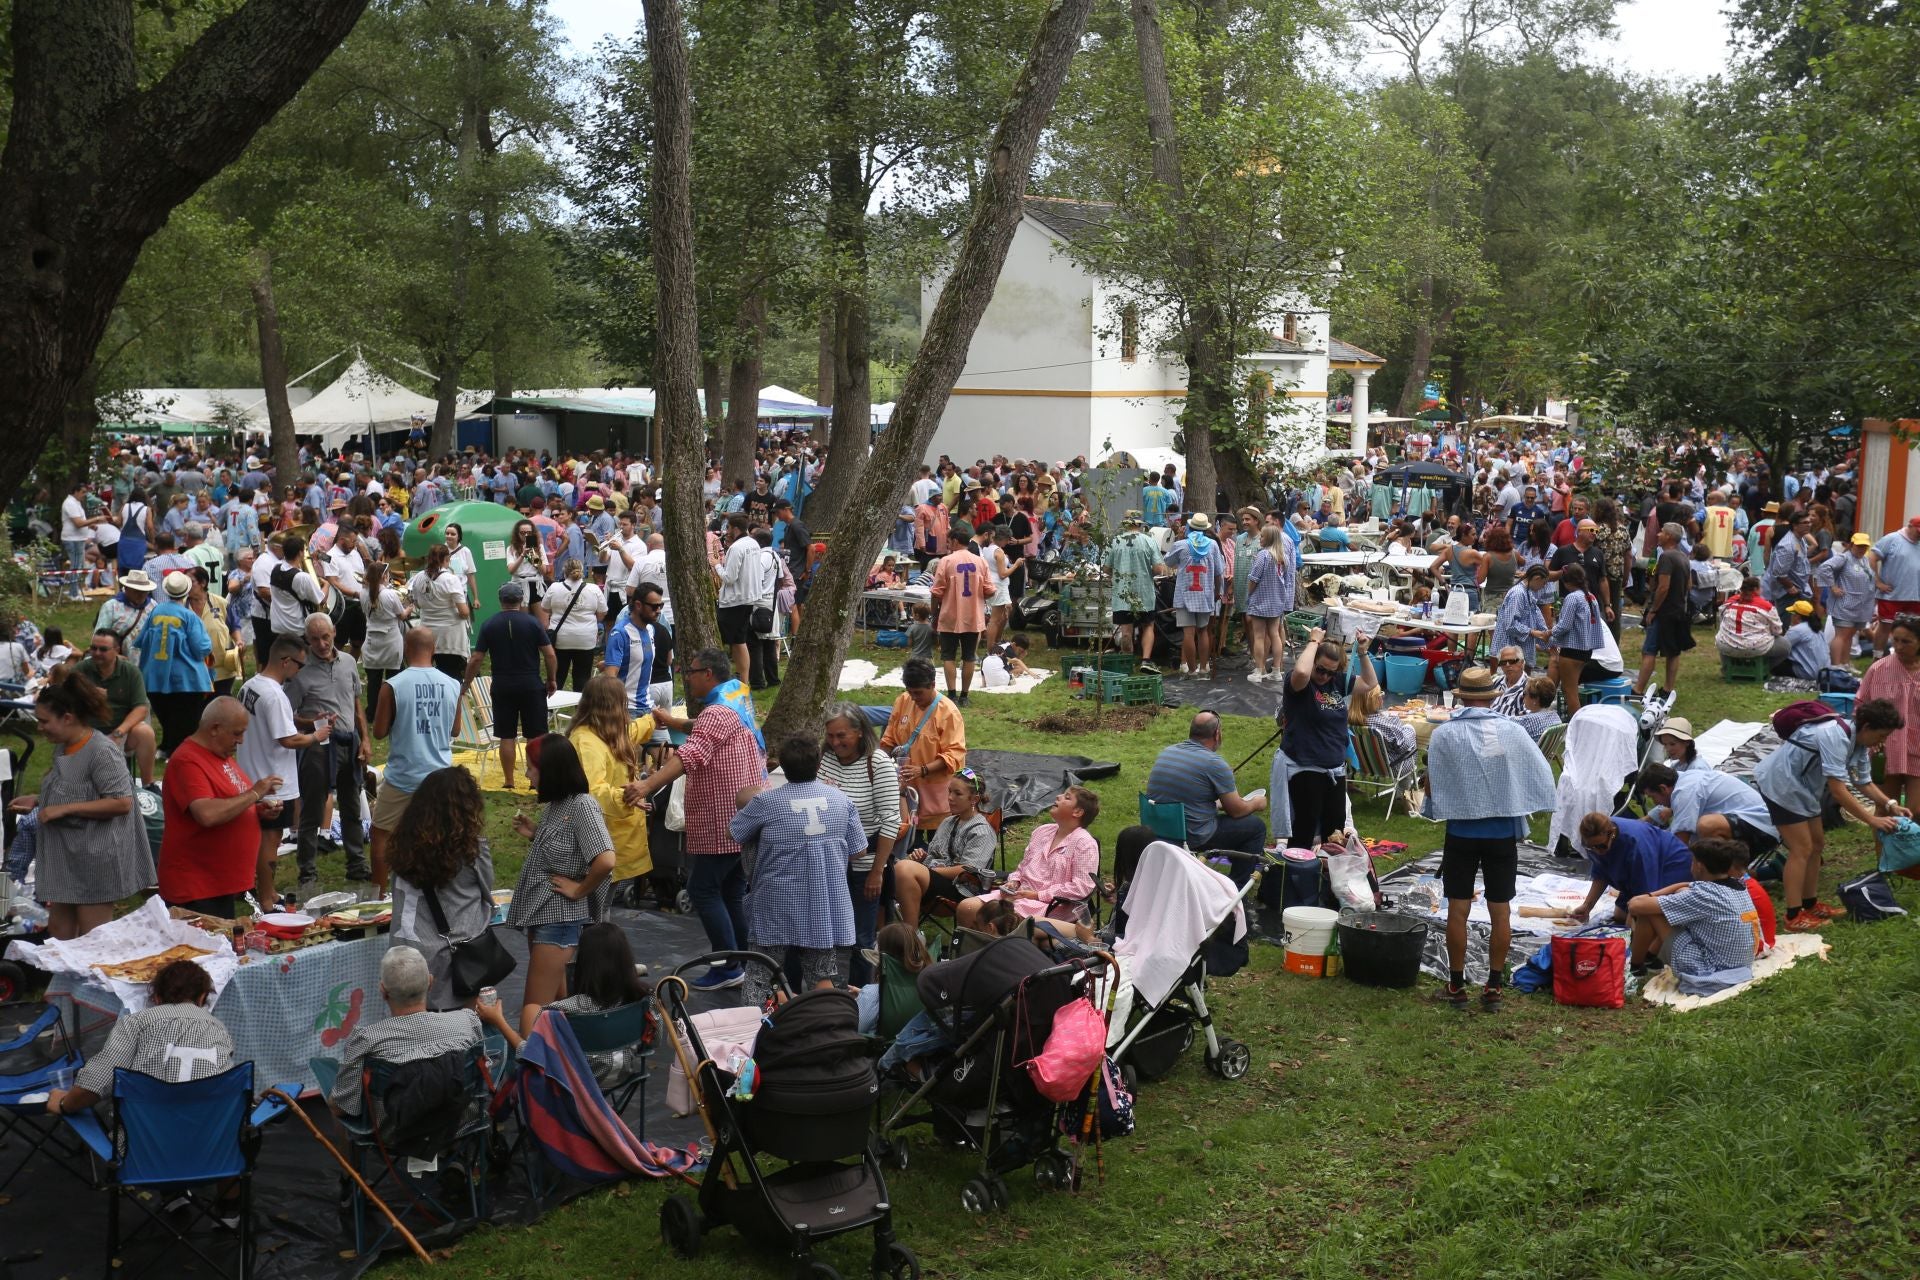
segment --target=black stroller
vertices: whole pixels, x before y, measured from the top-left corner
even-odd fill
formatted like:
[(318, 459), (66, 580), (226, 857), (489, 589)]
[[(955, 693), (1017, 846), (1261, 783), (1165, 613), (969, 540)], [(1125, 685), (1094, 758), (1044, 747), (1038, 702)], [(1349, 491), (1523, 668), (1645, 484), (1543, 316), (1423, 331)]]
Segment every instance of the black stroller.
[[(659, 984), (656, 995), (666, 1012), (664, 1027), (685, 1071), (714, 1144), (697, 1198), (674, 1194), (661, 1205), (661, 1230), (666, 1245), (682, 1259), (697, 1256), (706, 1231), (730, 1223), (749, 1239), (785, 1239), (797, 1280), (839, 1280), (839, 1272), (811, 1254), (816, 1241), (873, 1227), (872, 1274), (892, 1280), (918, 1280), (922, 1270), (914, 1252), (893, 1238), (888, 1190), (871, 1139), (871, 1120), (878, 1089), (869, 1040), (859, 1032), (856, 999), (846, 990), (812, 990), (793, 996), (776, 962), (757, 952), (720, 952), (691, 961)], [(766, 966), (786, 1000), (762, 1021), (752, 1055), (759, 1079), (750, 1099), (731, 1098), (735, 1074), (709, 1057), (688, 1012), (685, 974), (699, 966), (744, 964)], [(768, 1157), (786, 1164), (775, 1170), (762, 1167)]]
[(934, 1067), (894, 1107), (881, 1126), (881, 1154), (902, 1170), (908, 1163), (907, 1145), (896, 1134), (905, 1127), (927, 1122), (942, 1141), (980, 1152), (980, 1172), (962, 1186), (961, 1206), (975, 1214), (1008, 1208), (1012, 1200), (1003, 1175), (1031, 1163), (1040, 1187), (1078, 1187), (1079, 1169), (1076, 1157), (1061, 1149), (1061, 1107), (1042, 1096), (1015, 1062), (1041, 1048), (1051, 1030), (1055, 1013), (1078, 996), (1082, 984), (1115, 968), (1104, 953), (1057, 964), (1027, 937), (1016, 934), (922, 971), (916, 984), (926, 1010), (948, 1041)]

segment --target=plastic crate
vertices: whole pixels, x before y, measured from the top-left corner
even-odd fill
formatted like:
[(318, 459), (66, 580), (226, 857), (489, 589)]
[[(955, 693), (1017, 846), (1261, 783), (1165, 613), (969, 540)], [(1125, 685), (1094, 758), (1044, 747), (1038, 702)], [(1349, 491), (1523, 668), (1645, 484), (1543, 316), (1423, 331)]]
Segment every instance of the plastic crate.
[(1085, 653), (1069, 653), (1061, 656), (1062, 675), (1071, 681), (1075, 669), (1101, 670), (1128, 675), (1134, 674), (1138, 664), (1137, 655), (1112, 651), (1101, 654)]
[(1119, 683), (1119, 701), (1125, 705), (1158, 705), (1162, 702), (1163, 690), (1162, 677), (1156, 674), (1147, 674), (1124, 677)]
[(1120, 702), (1125, 682), (1132, 677), (1124, 673), (1111, 671), (1095, 671), (1091, 669), (1083, 669), (1083, 683), (1077, 695), (1083, 698), (1096, 698), (1105, 702)]

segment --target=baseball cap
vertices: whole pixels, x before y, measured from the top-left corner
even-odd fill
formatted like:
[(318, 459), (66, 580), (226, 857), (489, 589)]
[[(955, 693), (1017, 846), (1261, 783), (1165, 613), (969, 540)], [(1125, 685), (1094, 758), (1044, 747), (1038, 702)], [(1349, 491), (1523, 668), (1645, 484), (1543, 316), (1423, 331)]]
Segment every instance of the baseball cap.
[(1787, 611), (1801, 617), (1806, 617), (1812, 615), (1815, 609), (1811, 602), (1804, 600), (1798, 600), (1787, 606)]
[(1849, 540), (1852, 545), (1865, 546), (1869, 547), (1873, 545), (1873, 539), (1867, 534), (1863, 532), (1855, 532)]

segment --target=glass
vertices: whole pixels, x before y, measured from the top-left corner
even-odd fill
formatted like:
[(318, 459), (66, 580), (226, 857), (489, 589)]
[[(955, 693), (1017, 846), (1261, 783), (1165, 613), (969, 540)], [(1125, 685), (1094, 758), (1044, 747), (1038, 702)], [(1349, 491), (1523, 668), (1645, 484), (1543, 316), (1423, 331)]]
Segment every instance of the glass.
[(48, 1075), (50, 1089), (54, 1091), (65, 1091), (73, 1088), (76, 1074), (75, 1070), (71, 1068), (57, 1068), (51, 1070)]

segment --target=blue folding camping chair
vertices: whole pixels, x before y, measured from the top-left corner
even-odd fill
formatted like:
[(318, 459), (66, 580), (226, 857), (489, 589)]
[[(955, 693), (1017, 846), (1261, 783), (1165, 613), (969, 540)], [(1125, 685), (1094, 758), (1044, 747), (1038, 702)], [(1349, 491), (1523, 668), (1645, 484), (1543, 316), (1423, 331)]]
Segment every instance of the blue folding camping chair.
[(0, 1004), (0, 1035), (9, 1027), (22, 1028), (0, 1045), (0, 1149), (6, 1152), (7, 1163), (0, 1167), (0, 1193), (37, 1154), (46, 1154), (56, 1164), (86, 1182), (85, 1152), (46, 1109), (46, 1099), (58, 1071), (76, 1072), (84, 1062), (67, 1035), (58, 1007), (31, 1003)]
[[(115, 1068), (111, 1129), (91, 1111), (65, 1117), (67, 1125), (90, 1148), (110, 1202), (105, 1275), (127, 1280), (161, 1264), (177, 1268), (177, 1255), (162, 1247), (137, 1271), (125, 1266), (125, 1248), (161, 1230), (219, 1273), (228, 1270), (191, 1231), (197, 1222), (238, 1231), (238, 1256), (231, 1272), (243, 1280), (252, 1274), (255, 1246), (251, 1180), (264, 1126), (285, 1113), (289, 1106), (281, 1097), (253, 1098), (253, 1063), (243, 1061), (214, 1076), (171, 1083), (143, 1073)], [(144, 1213), (146, 1220), (122, 1237), (122, 1200)], [(228, 1182), (238, 1182), (238, 1202), (222, 1201), (217, 1192)], [(278, 1086), (289, 1095), (297, 1095), (300, 1084)]]

